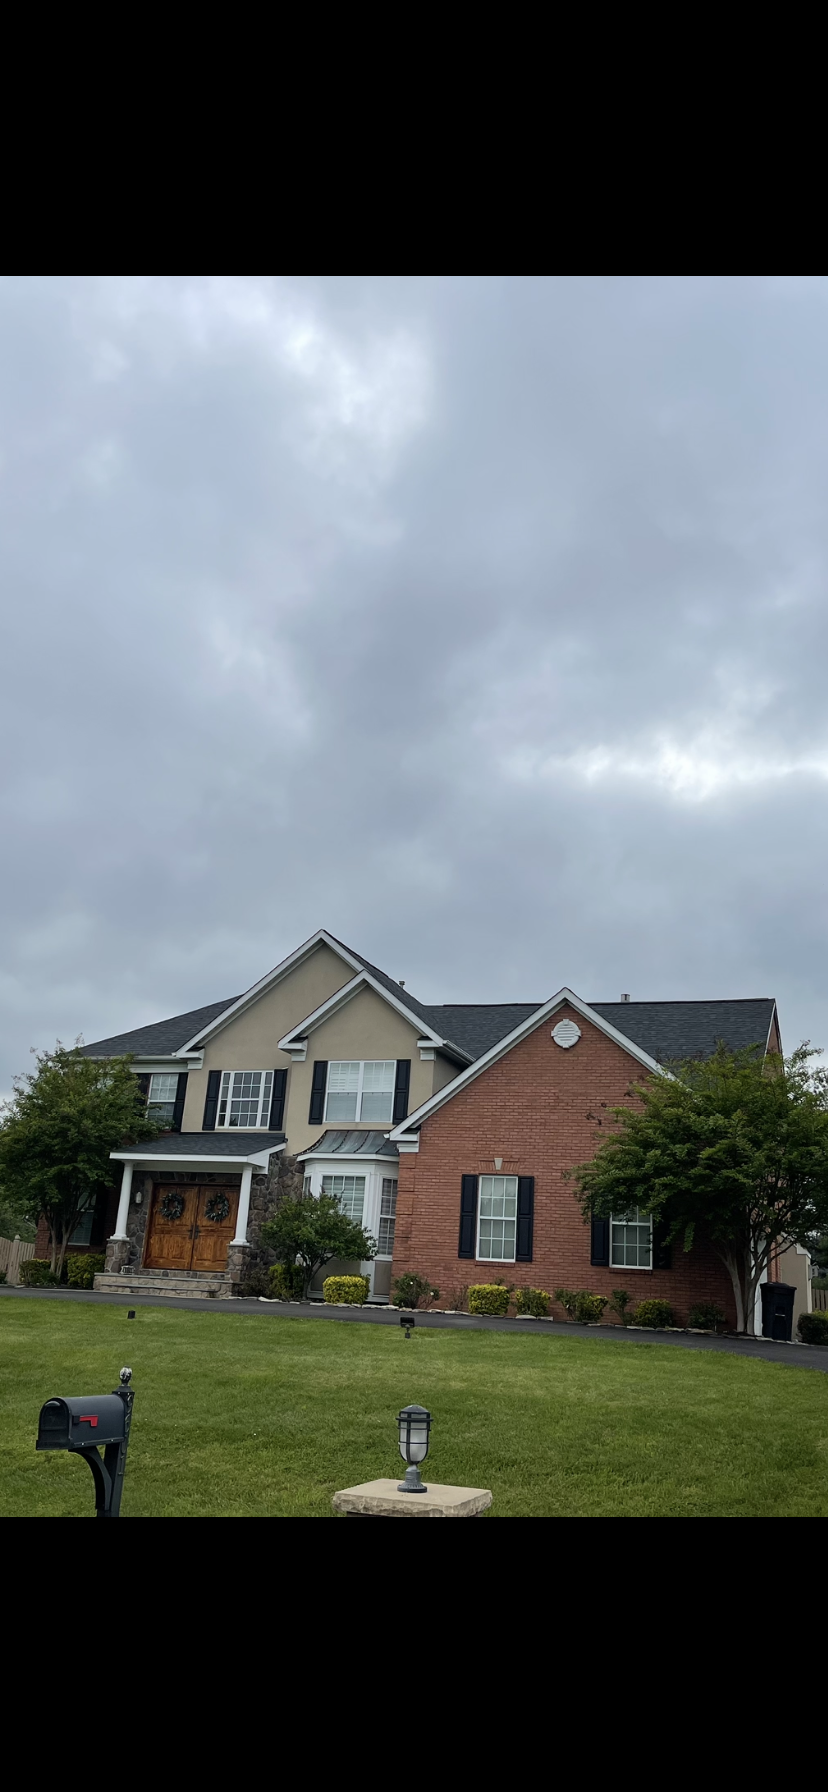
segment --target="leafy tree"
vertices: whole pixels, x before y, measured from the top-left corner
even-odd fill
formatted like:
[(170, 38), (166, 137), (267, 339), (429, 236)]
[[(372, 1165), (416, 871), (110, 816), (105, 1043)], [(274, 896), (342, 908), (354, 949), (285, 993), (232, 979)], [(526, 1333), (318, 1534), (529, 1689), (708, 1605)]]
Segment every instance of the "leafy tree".
[(23, 1242), (33, 1242), (36, 1236), (37, 1226), (37, 1213), (33, 1211), (30, 1204), (11, 1201), (0, 1188), (0, 1236), (12, 1240), (18, 1235)]
[(303, 1271), (303, 1297), (307, 1296), (311, 1281), (319, 1269), (334, 1257), (345, 1260), (369, 1261), (375, 1257), (377, 1246), (372, 1236), (344, 1214), (335, 1196), (324, 1192), (318, 1197), (307, 1195), (282, 1201), (273, 1218), (262, 1227), (262, 1239), (276, 1254), (280, 1262), (287, 1267), (299, 1262)]
[(4, 1105), (0, 1122), (0, 1185), (7, 1203), (46, 1218), (51, 1236), (51, 1267), (60, 1275), (67, 1245), (83, 1214), (114, 1181), (109, 1152), (118, 1146), (156, 1137), (160, 1129), (148, 1113), (128, 1055), (103, 1061), (84, 1057), (78, 1044), (69, 1049), (58, 1043), (54, 1052), (36, 1055), (36, 1070), (15, 1080), (13, 1098)]
[(753, 1332), (756, 1288), (773, 1254), (828, 1228), (828, 1071), (812, 1065), (817, 1053), (804, 1044), (790, 1058), (764, 1057), (752, 1049), (730, 1054), (721, 1044), (712, 1057), (683, 1063), (634, 1087), (635, 1104), (614, 1109), (617, 1131), (602, 1142), (594, 1159), (573, 1171), (584, 1216), (621, 1214), (636, 1206), (653, 1216), (665, 1240), (680, 1241), (688, 1252), (697, 1238), (709, 1242), (727, 1267), (733, 1286), (739, 1331)]

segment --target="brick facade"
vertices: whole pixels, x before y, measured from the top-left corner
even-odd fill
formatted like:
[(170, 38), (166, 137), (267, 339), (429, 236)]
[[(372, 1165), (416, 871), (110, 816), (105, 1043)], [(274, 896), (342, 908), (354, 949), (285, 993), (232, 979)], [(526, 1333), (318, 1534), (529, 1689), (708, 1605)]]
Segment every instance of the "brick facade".
[[(557, 1285), (609, 1295), (614, 1287), (627, 1287), (635, 1302), (653, 1295), (670, 1299), (680, 1324), (697, 1300), (716, 1300), (734, 1328), (736, 1319), (730, 1277), (714, 1251), (701, 1245), (686, 1254), (674, 1245), (670, 1271), (591, 1267), (589, 1226), (584, 1224), (566, 1170), (592, 1156), (611, 1115), (606, 1111), (628, 1099), (629, 1085), (646, 1074), (635, 1059), (579, 1014), (563, 1007), (422, 1123), (418, 1153), (401, 1153), (393, 1275), (417, 1270), (440, 1287), (440, 1305), (461, 1304), (456, 1298), (469, 1284), (496, 1280), (553, 1291)], [(502, 1159), (502, 1173), (535, 1177), (533, 1262), (501, 1265), (458, 1257), (461, 1175), (496, 1172), (495, 1158)], [(550, 1029), (564, 1018), (572, 1018), (582, 1031), (580, 1041), (568, 1051), (557, 1047)]]

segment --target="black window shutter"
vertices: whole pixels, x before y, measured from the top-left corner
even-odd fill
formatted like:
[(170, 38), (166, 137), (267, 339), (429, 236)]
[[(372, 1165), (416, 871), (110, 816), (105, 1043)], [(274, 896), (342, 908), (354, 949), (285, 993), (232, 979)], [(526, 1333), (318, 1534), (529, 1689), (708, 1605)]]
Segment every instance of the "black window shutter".
[(653, 1222), (653, 1268), (660, 1270), (672, 1270), (672, 1250), (664, 1235), (667, 1228), (654, 1217)]
[(324, 1117), (324, 1109), (328, 1061), (314, 1061), (313, 1074), (309, 1113), (309, 1124), (322, 1124)]
[(408, 1116), (411, 1060), (398, 1060), (396, 1066), (396, 1074), (393, 1107), (393, 1124), (399, 1124)]
[(534, 1189), (534, 1178), (529, 1176), (518, 1177), (517, 1219), (516, 1230), (516, 1262), (531, 1262), (533, 1257)]
[(205, 1103), (202, 1130), (211, 1131), (216, 1129), (216, 1124), (221, 1078), (221, 1070), (211, 1070), (208, 1074), (208, 1082)]
[(591, 1254), (590, 1261), (592, 1266), (609, 1266), (610, 1254), (610, 1222), (608, 1218), (593, 1217), (591, 1223)]
[(478, 1190), (478, 1175), (464, 1174), (461, 1180), (461, 1203), (458, 1257), (463, 1258), (474, 1258), (476, 1249), (476, 1229)]
[(143, 1098), (145, 1103), (148, 1101), (150, 1086), (150, 1074), (137, 1074), (136, 1079)]
[(274, 1069), (273, 1076), (272, 1098), (269, 1121), (269, 1129), (276, 1131), (282, 1130), (284, 1117), (287, 1077), (287, 1068)]
[(178, 1075), (177, 1087), (172, 1120), (172, 1130), (181, 1133), (188, 1078), (188, 1072), (183, 1072)]

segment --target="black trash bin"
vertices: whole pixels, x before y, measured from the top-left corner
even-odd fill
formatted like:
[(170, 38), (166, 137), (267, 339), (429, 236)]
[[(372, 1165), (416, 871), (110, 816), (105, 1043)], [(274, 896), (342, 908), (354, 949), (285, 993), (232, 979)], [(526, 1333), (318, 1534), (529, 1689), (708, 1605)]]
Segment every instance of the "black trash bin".
[(791, 1341), (792, 1337), (794, 1297), (797, 1291), (793, 1285), (778, 1283), (763, 1283), (761, 1287), (762, 1309), (762, 1336), (782, 1341)]

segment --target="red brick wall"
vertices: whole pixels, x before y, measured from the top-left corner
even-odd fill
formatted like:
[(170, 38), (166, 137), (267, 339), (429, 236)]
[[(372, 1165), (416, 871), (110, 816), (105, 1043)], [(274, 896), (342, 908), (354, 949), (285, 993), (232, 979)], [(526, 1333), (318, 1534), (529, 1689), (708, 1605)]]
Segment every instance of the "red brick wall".
[[(418, 1153), (400, 1155), (394, 1275), (410, 1270), (429, 1276), (441, 1290), (441, 1306), (461, 1286), (498, 1279), (552, 1291), (557, 1285), (610, 1295), (613, 1287), (627, 1287), (635, 1301), (657, 1295), (671, 1300), (680, 1323), (695, 1300), (715, 1299), (735, 1326), (735, 1310), (729, 1276), (714, 1252), (699, 1246), (687, 1254), (674, 1245), (671, 1271), (590, 1267), (590, 1226), (584, 1225), (566, 1169), (591, 1157), (605, 1127), (612, 1124), (608, 1109), (626, 1100), (630, 1083), (645, 1074), (635, 1060), (580, 1015), (561, 1009), (423, 1123)], [(494, 1172), (494, 1157), (502, 1158), (502, 1172), (535, 1177), (534, 1255), (532, 1264), (496, 1265), (458, 1257), (461, 1175)], [(573, 1048), (562, 1050), (551, 1037), (551, 1027), (567, 1016), (575, 1020), (583, 1036)]]

